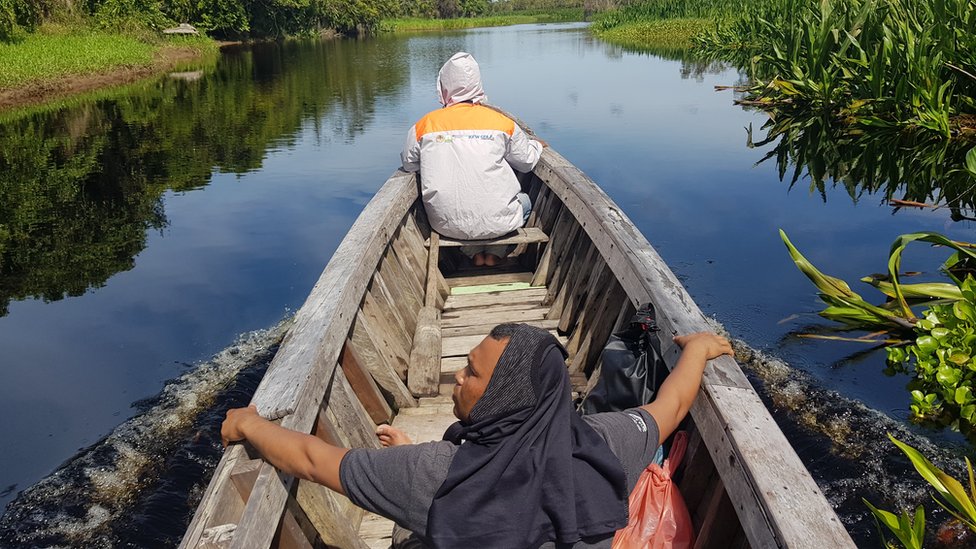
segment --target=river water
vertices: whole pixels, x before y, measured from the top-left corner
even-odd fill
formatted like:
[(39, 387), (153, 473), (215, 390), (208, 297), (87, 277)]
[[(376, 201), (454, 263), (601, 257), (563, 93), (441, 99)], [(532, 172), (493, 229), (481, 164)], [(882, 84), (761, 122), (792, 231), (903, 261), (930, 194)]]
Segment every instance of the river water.
[[(798, 339), (792, 334), (830, 325), (814, 314), (822, 308), (810, 283), (795, 268), (777, 234), (780, 227), (821, 270), (849, 281), (886, 269), (887, 249), (897, 234), (924, 230), (972, 241), (972, 222), (952, 220), (948, 211), (892, 211), (881, 197), (828, 183), (823, 190), (782, 181), (774, 162), (757, 163), (769, 149), (749, 147), (747, 127), (758, 133), (767, 116), (734, 105), (732, 92), (713, 89), (742, 81), (730, 68), (628, 51), (597, 41), (579, 24), (521, 26), (349, 41), (273, 44), (227, 49), (220, 58), (159, 79), (59, 105), (0, 116), (0, 418), (0, 546), (171, 546), (178, 541), (220, 452), (216, 431), (223, 410), (246, 402), (295, 311), (361, 209), (396, 166), (406, 131), (419, 116), (436, 107), (435, 72), (454, 51), (470, 51), (480, 63), (489, 101), (511, 111), (602, 186), (647, 236), (705, 312), (750, 346), (785, 362), (778, 368), (751, 366), (748, 373), (858, 542), (877, 543), (860, 497), (886, 508), (924, 503), (924, 489), (883, 436), (890, 429), (933, 453), (937, 463), (953, 464), (966, 449), (957, 435), (908, 425), (907, 378), (883, 376), (883, 355), (860, 344)], [(920, 248), (907, 258), (906, 268), (932, 271), (947, 254)], [(879, 301), (865, 285), (861, 295)]]

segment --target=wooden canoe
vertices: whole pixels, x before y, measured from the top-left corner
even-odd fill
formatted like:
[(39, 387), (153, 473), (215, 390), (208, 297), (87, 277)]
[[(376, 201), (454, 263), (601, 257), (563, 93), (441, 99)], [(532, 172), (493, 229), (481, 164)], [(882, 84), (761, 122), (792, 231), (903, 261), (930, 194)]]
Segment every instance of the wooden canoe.
[[(427, 225), (414, 174), (396, 171), (373, 197), (338, 248), (305, 302), (253, 398), (261, 414), (288, 428), (312, 434), (334, 444), (352, 447), (378, 447), (374, 427), (390, 421), (408, 432), (415, 441), (438, 439), (451, 420), (450, 379), (465, 355), (497, 322), (527, 321), (557, 333), (571, 354), (568, 362), (575, 389), (584, 391), (608, 336), (644, 302), (654, 303), (666, 362), (672, 368), (680, 352), (669, 335), (709, 329), (704, 316), (672, 272), (630, 220), (594, 182), (551, 148), (546, 148), (536, 169), (522, 181), (535, 205), (525, 231), (511, 238), (519, 244), (519, 262), (511, 267), (482, 272), (461, 269), (445, 276), (438, 267), (451, 253)], [(724, 356), (709, 363), (690, 420), (691, 437), (680, 487), (697, 528), (697, 547), (854, 547), (848, 533), (735, 361)], [(282, 474), (244, 444), (234, 444), (224, 453), (181, 544), (181, 548), (389, 547), (390, 523), (365, 513), (343, 497), (323, 487)], [(495, 291), (464, 293), (480, 286)], [(499, 283), (516, 289), (499, 291)]]

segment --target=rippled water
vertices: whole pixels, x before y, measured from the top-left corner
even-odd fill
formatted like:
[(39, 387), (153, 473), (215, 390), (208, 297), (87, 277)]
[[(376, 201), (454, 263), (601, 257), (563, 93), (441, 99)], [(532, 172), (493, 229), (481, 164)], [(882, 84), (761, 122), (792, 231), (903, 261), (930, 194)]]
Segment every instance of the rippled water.
[[(906, 378), (882, 375), (882, 355), (853, 344), (796, 339), (792, 333), (827, 324), (814, 315), (821, 307), (809, 282), (795, 269), (776, 233), (782, 227), (805, 255), (827, 273), (852, 281), (885, 268), (888, 244), (900, 233), (929, 229), (972, 241), (972, 222), (953, 222), (948, 211), (892, 211), (875, 195), (781, 182), (775, 163), (756, 164), (768, 150), (749, 148), (748, 127), (761, 128), (765, 115), (733, 106), (731, 92), (715, 92), (713, 86), (735, 84), (741, 76), (720, 66), (627, 52), (591, 39), (582, 25), (543, 25), (333, 42), (271, 44), (228, 50), (194, 79), (164, 78), (62, 106), (0, 116), (0, 417), (0, 440), (17, 442), (0, 446), (0, 545), (169, 546), (178, 540), (220, 451), (215, 429), (224, 408), (246, 402), (284, 327), (278, 323), (298, 307), (361, 208), (395, 167), (405, 132), (418, 117), (436, 106), (434, 79), (441, 62), (457, 50), (471, 51), (480, 62), (490, 101), (516, 114), (604, 188), (652, 242), (702, 307), (747, 345), (781, 361), (742, 359), (781, 425), (860, 543), (876, 543), (859, 497), (889, 507), (921, 503), (923, 487), (885, 439), (884, 431), (898, 432), (951, 468), (963, 449), (954, 435), (907, 426)], [(920, 247), (908, 255), (906, 268), (930, 271), (944, 255)]]

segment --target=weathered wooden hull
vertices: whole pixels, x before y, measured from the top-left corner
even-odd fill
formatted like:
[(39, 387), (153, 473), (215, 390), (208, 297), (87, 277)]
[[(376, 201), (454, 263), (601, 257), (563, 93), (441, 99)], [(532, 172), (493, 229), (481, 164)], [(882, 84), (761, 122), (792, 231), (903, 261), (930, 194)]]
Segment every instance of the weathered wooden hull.
[[(443, 407), (443, 400), (423, 399), (437, 374), (449, 378), (456, 349), (477, 341), (496, 322), (526, 320), (557, 332), (570, 352), (570, 375), (578, 389), (585, 390), (588, 373), (599, 370), (599, 355), (610, 333), (642, 303), (654, 303), (666, 362), (673, 367), (680, 352), (669, 335), (709, 329), (703, 315), (671, 271), (627, 217), (590, 179), (553, 150), (547, 148), (535, 171), (523, 183), (536, 205), (527, 225), (541, 228), (549, 242), (521, 244), (522, 277), (536, 288), (518, 303), (479, 309), (476, 321), (446, 300), (450, 285), (436, 267), (425, 241), (430, 235), (413, 175), (396, 171), (372, 200), (338, 248), (301, 310), (253, 399), (263, 416), (341, 446), (376, 447), (375, 426), (424, 401)], [(692, 436), (681, 486), (696, 525), (699, 547), (854, 547), (848, 534), (734, 360), (726, 356), (708, 365), (701, 392), (692, 410)], [(359, 530), (364, 512), (326, 488), (280, 474), (246, 445), (236, 444), (226, 450), (180, 547), (366, 547)], [(429, 362), (432, 342), (440, 342), (440, 372), (419, 374), (421, 362)], [(489, 296), (466, 300), (467, 307), (488, 305)]]

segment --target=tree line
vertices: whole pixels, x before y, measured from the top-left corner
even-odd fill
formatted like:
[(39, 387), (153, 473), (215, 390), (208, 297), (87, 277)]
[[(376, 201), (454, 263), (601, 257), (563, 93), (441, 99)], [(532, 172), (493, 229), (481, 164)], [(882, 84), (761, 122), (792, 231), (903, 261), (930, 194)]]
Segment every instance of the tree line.
[(35, 30), (43, 23), (49, 21), (64, 22), (115, 31), (157, 31), (181, 23), (187, 23), (217, 39), (275, 38), (300, 35), (312, 35), (328, 31), (349, 35), (371, 34), (377, 30), (381, 20), (400, 17), (441, 18), (473, 17), (493, 14), (581, 7), (585, 0), (261, 0), (0, 0), (0, 42), (12, 42)]

